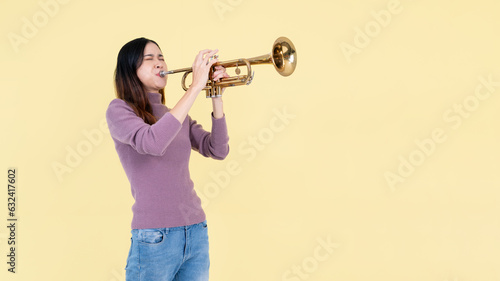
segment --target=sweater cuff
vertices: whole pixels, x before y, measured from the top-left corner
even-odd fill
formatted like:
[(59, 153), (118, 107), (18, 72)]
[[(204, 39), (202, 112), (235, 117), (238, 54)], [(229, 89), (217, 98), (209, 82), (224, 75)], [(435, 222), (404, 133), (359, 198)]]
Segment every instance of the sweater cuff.
[(212, 138), (214, 142), (219, 144), (224, 143), (228, 143), (229, 139), (228, 133), (227, 130), (227, 126), (225, 117), (225, 113), (221, 118), (217, 119), (213, 116), (213, 112), (211, 117), (212, 121)]
[[(212, 119), (219, 120), (215, 118), (213, 114), (214, 114), (212, 111), (211, 115)], [(220, 119), (226, 118), (225, 117), (225, 113), (223, 113), (223, 117), (219, 118)]]

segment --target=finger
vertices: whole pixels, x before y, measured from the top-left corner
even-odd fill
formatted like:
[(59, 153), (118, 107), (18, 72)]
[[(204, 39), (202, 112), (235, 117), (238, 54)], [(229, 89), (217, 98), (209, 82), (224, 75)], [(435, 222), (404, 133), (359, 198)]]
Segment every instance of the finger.
[(223, 73), (219, 73), (219, 74), (214, 75), (212, 79), (212, 80), (219, 81), (220, 79), (225, 77)]
[(217, 65), (215, 66), (214, 66), (216, 71), (220, 71), (226, 73), (227, 69), (221, 65)]
[(206, 54), (206, 55), (203, 60), (203, 61), (207, 66), (209, 63), (209, 61), (212, 65), (215, 63), (211, 63), (212, 62), (216, 59), (217, 58), (215, 58), (211, 60), (210, 60), (218, 51), (218, 49), (214, 50), (213, 50), (207, 53)]
[(217, 64), (219, 62), (218, 57), (219, 56), (209, 56), (211, 57), (207, 57), (204, 61), (205, 65), (210, 66), (210, 67)]
[(223, 78), (230, 78), (230, 76), (226, 73), (221, 74), (218, 78), (219, 80)]
[(225, 72), (222, 70), (217, 70), (213, 72), (213, 76), (215, 77), (215, 76), (223, 74)]
[(207, 55), (207, 57), (210, 57), (214, 55), (218, 52), (218, 49), (213, 49), (215, 50), (211, 50)]
[(207, 62), (207, 66), (212, 67), (213, 65), (218, 63), (219, 62), (218, 58), (213, 58), (212, 60), (208, 61)]
[(198, 65), (203, 61), (204, 57), (207, 53), (211, 52), (213, 50), (208, 49), (204, 49), (204, 50), (199, 51), (199, 53), (197, 54), (193, 63), (193, 67), (195, 64)]
[(221, 79), (222, 78), (228, 78), (231, 76), (225, 71), (227, 70), (223, 67), (221, 67), (215, 66), (216, 70), (217, 69), (219, 70), (214, 71), (212, 78), (213, 80), (217, 81)]
[(200, 50), (198, 55), (202, 57), (206, 54), (210, 52), (212, 52), (212, 50), (210, 49), (203, 49), (205, 50)]
[(197, 54), (196, 59), (198, 60), (202, 60), (206, 54), (210, 52), (212, 50), (208, 49), (204, 49), (206, 50), (202, 50)]

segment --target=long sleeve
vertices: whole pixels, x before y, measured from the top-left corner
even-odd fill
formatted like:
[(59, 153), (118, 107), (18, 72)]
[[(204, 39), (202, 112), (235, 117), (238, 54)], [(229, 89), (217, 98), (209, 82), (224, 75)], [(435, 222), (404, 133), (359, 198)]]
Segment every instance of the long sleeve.
[[(169, 111), (168, 107), (162, 102), (162, 93), (150, 92), (148, 98), (153, 114), (157, 119), (156, 123), (152, 125), (145, 123), (124, 100), (115, 99), (110, 102), (106, 114), (109, 130), (120, 161), (130, 183), (130, 188), (134, 201), (132, 208), (133, 217), (131, 225), (132, 229), (175, 227), (195, 224), (205, 220), (206, 216), (203, 210), (201, 201), (194, 188), (194, 184), (189, 171), (189, 162), (193, 149), (191, 142), (202, 144), (208, 141), (208, 145), (216, 147), (214, 154), (217, 158), (225, 154), (219, 151), (224, 149), (224, 145), (218, 145), (222, 140), (209, 141), (209, 133), (197, 126), (186, 117), (181, 124)], [(213, 128), (221, 127), (225, 133), (225, 124), (218, 124)], [(201, 149), (204, 153), (211, 150), (203, 145)], [(222, 143), (228, 142), (223, 138)]]
[(214, 159), (221, 160), (227, 156), (229, 152), (229, 147), (228, 143), (229, 139), (225, 117), (225, 114), (222, 118), (216, 119), (211, 115), (212, 123), (212, 128), (211, 132), (205, 131), (200, 124), (193, 120), (189, 116), (190, 131), (190, 135), (191, 145), (193, 149), (197, 151), (202, 155), (206, 157), (210, 157)]
[(134, 149), (140, 154), (147, 154), (156, 156), (160, 156), (164, 154), (168, 146), (177, 135), (181, 129), (182, 125), (175, 117), (168, 112), (163, 115), (155, 124), (151, 125), (144, 122), (143, 118), (138, 117), (131, 107), (124, 101), (120, 99), (113, 99), (110, 103), (106, 112), (106, 117), (111, 136), (119, 142), (130, 145)]

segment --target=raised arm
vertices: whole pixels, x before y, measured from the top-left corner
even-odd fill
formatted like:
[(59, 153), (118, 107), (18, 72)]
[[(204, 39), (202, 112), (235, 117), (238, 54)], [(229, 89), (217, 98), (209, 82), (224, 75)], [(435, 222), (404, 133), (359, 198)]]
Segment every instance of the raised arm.
[(205, 86), (208, 80), (208, 74), (213, 64), (218, 62), (217, 58), (210, 60), (209, 59), (216, 54), (219, 50), (201, 50), (194, 60), (192, 67), (193, 69), (193, 83), (177, 103), (169, 112), (182, 124), (198, 95)]
[(204, 156), (219, 160), (225, 159), (229, 152), (229, 144), (228, 146), (229, 137), (227, 131), (227, 126), (224, 114), (221, 118), (216, 118), (212, 114), (212, 127), (211, 132), (205, 131), (200, 124), (193, 120), (189, 117), (190, 127), (190, 135), (191, 145), (193, 149), (197, 151)]
[(155, 124), (151, 125), (144, 122), (133, 110), (126, 102), (120, 99), (113, 99), (110, 103), (106, 112), (106, 117), (111, 136), (124, 144), (128, 144), (139, 153), (160, 156), (164, 154), (165, 150), (181, 129), (182, 125), (173, 115), (168, 112), (163, 115)]

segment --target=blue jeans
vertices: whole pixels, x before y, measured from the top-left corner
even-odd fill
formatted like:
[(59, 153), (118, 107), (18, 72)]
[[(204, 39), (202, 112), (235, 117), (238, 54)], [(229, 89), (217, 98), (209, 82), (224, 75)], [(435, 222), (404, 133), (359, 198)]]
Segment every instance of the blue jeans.
[(180, 281), (205, 281), (209, 279), (209, 249), (207, 225), (207, 220), (197, 224), (186, 226), (166, 228), (132, 229), (131, 245), (127, 259), (126, 269), (126, 281), (169, 281), (173, 280)]

